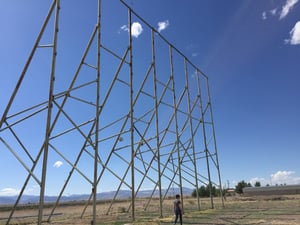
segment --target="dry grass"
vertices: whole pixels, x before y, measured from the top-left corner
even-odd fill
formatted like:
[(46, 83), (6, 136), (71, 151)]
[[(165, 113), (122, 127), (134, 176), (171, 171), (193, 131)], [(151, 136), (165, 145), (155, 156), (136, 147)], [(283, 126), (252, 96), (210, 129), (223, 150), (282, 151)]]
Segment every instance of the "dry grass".
[[(270, 196), (248, 197), (227, 197), (223, 208), (219, 198), (214, 200), (215, 205), (214, 209), (210, 209), (211, 205), (208, 199), (201, 199), (201, 210), (198, 211), (196, 199), (190, 198), (185, 198), (184, 205), (185, 212), (183, 219), (185, 224), (201, 224), (230, 225), (234, 224), (243, 225), (257, 224), (280, 225), (293, 225), (300, 224), (300, 195), (290, 195), (286, 196)], [(149, 205), (147, 199), (140, 199), (136, 202), (135, 223), (131, 219), (131, 212), (126, 211), (130, 208), (130, 201), (121, 201), (111, 206), (111, 209), (107, 215), (107, 212), (110, 206), (109, 202), (100, 202), (97, 206), (97, 224), (102, 225), (110, 224), (117, 225), (125, 224), (144, 225), (173, 224), (173, 218), (172, 205), (173, 199), (164, 200), (163, 217), (160, 217), (158, 200), (152, 200)], [(59, 206), (55, 211), (55, 215), (53, 215), (50, 222), (47, 221), (52, 208), (44, 208), (44, 224), (90, 224), (92, 216), (92, 207), (89, 205), (85, 213), (82, 218), (81, 216), (84, 206), (83, 204), (74, 203)], [(36, 224), (38, 211), (35, 207), (27, 208), (24, 207), (16, 211), (10, 224)], [(6, 224), (7, 218), (11, 210), (3, 208), (0, 211), (0, 224)], [(143, 211), (147, 205), (147, 210)]]

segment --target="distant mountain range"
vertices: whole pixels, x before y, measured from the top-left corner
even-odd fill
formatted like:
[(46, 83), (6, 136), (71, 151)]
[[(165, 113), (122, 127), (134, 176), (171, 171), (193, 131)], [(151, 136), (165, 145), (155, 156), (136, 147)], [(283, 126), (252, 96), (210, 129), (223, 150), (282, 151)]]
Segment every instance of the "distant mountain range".
[[(91, 196), (88, 194), (75, 194), (77, 195), (62, 196), (60, 201), (62, 202), (83, 201), (87, 200)], [(33, 195), (23, 195), (19, 203), (20, 204), (34, 204), (39, 202), (39, 196)], [(17, 199), (18, 196), (0, 196), (0, 205), (10, 205), (15, 203)], [(116, 191), (110, 191), (108, 192), (102, 192), (97, 194), (97, 199), (100, 200), (106, 200), (113, 199), (116, 194)], [(116, 198), (119, 199), (123, 199), (130, 198), (131, 196), (131, 190), (120, 190)], [(143, 191), (139, 191), (137, 197), (142, 198), (150, 197), (153, 191), (154, 190), (141, 190)], [(57, 200), (57, 196), (45, 196), (45, 200), (43, 200), (47, 203), (55, 202)], [(188, 196), (192, 195), (193, 189), (183, 187), (183, 195)], [(180, 193), (179, 188), (173, 188), (175, 189), (170, 189), (168, 194), (166, 195), (169, 196), (173, 196), (178, 193)], [(158, 197), (159, 193), (157, 189), (153, 194), (154, 197)], [(162, 190), (163, 195), (165, 194), (166, 190)]]

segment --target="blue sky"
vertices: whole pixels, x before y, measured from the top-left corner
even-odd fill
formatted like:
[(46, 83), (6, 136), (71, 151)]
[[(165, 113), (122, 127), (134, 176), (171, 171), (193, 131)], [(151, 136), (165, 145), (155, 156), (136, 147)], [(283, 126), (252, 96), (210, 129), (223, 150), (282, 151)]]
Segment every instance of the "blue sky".
[[(231, 0), (227, 1), (207, 0), (191, 0), (187, 1), (173, 0), (127, 0), (126, 3), (148, 23), (159, 31), (170, 42), (181, 51), (199, 68), (208, 76), (211, 94), (222, 183), (233, 187), (241, 180), (253, 183), (258, 180), (263, 184), (300, 184), (300, 93), (299, 89), (300, 77), (300, 2), (296, 0), (275, 0), (249, 1)], [(50, 1), (29, 0), (31, 1), (2, 0), (0, 4), (0, 26), (1, 30), (0, 41), (0, 112), (1, 116), (29, 54), (50, 5)], [(63, 50), (58, 56), (58, 74), (73, 73), (96, 22), (96, 0), (88, 4), (84, 1), (62, 1), (58, 47)], [(118, 1), (103, 0), (103, 33), (112, 41), (105, 43), (109, 46), (126, 43), (128, 30), (126, 12)], [(11, 153), (5, 152), (1, 144), (0, 170), (16, 171), (1, 174), (0, 195), (16, 194), (24, 182), (14, 179), (21, 169), (17, 166), (11, 168), (7, 160), (12, 160)], [(45, 80), (40, 74), (40, 67), (48, 53), (41, 53), (37, 68), (31, 67), (32, 78), (24, 84), (25, 89), (36, 90), (42, 89)], [(49, 158), (54, 177), (58, 175), (67, 163), (57, 157)], [(27, 105), (38, 102), (40, 96), (30, 96), (25, 90), (23, 95), (16, 100), (16, 104)], [(142, 38), (146, 31), (144, 25), (137, 20), (134, 26), (135, 41), (143, 45)], [(57, 90), (64, 90), (68, 83), (65, 76), (59, 76)], [(32, 182), (26, 192), (36, 194), (37, 186)], [(30, 137), (33, 146), (38, 146), (32, 133)], [(49, 190), (49, 194), (56, 193)], [(14, 160), (13, 165), (18, 165)], [(44, 42), (49, 41), (45, 37)]]

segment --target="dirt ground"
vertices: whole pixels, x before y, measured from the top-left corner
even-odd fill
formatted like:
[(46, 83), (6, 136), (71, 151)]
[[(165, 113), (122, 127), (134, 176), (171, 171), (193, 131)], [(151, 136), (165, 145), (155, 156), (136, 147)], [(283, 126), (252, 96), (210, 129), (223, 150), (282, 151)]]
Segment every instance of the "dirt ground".
[[(238, 196), (226, 197), (223, 208), (220, 198), (214, 200), (214, 209), (211, 209), (211, 204), (209, 199), (201, 199), (200, 204), (200, 212), (198, 209), (198, 204), (196, 199), (192, 198), (184, 198), (184, 207), (183, 224), (236, 225), (264, 224), (267, 225), (300, 225), (300, 195), (287, 195), (285, 196), (268, 196), (246, 197)], [(140, 199), (136, 201), (135, 220), (133, 223), (131, 217), (132, 213), (127, 211), (130, 207), (130, 201), (121, 201), (112, 205), (108, 202), (102, 202), (97, 205), (97, 224), (101, 225), (110, 224), (119, 225), (123, 224), (144, 225), (173, 224), (174, 216), (172, 210), (172, 205), (173, 199), (165, 200), (163, 204), (163, 217), (160, 217), (158, 200), (152, 200), (149, 204), (148, 199)], [(92, 217), (92, 207), (89, 205), (83, 215), (84, 204), (74, 203), (59, 206), (54, 212), (53, 216), (48, 220), (51, 213), (52, 207), (43, 209), (43, 224), (90, 224)], [(24, 207), (15, 211), (9, 224), (17, 224), (22, 225), (37, 224), (37, 219), (38, 209), (34, 207)], [(9, 208), (0, 206), (0, 224), (6, 224), (11, 211)]]

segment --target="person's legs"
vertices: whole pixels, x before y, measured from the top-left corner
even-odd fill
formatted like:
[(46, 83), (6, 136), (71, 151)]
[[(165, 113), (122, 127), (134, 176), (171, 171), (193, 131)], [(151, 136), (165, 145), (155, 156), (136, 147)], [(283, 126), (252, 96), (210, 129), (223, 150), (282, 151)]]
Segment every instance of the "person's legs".
[(180, 224), (182, 225), (182, 213), (180, 211), (179, 215), (180, 219)]
[(175, 219), (174, 224), (176, 224), (178, 219), (178, 214), (179, 213), (175, 212)]

